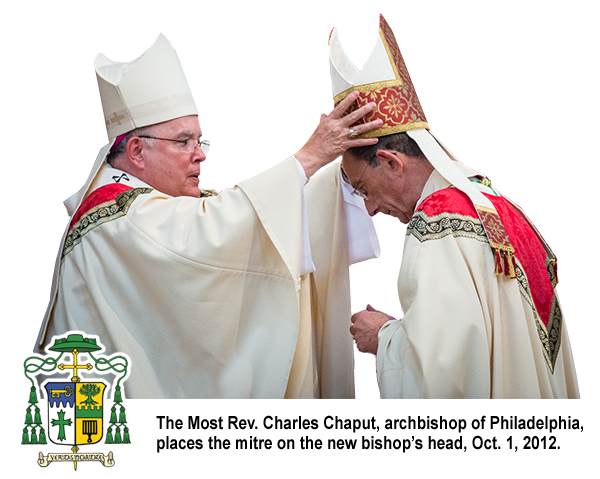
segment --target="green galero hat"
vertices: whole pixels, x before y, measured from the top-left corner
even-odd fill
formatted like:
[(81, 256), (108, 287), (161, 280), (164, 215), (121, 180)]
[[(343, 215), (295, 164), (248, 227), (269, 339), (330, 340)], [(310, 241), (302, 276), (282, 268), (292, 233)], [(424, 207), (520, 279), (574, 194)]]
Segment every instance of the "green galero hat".
[(88, 352), (101, 350), (103, 347), (98, 346), (95, 338), (85, 338), (80, 334), (71, 334), (64, 338), (57, 338), (54, 343), (54, 345), (48, 348), (53, 351), (64, 352), (72, 352), (75, 348), (80, 352)]

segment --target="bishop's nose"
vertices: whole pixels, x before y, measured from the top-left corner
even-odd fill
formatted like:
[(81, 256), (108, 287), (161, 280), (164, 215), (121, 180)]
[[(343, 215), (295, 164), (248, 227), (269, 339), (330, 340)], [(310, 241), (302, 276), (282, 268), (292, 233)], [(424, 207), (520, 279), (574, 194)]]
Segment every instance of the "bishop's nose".
[(366, 209), (370, 216), (375, 216), (379, 211), (379, 205), (373, 201), (366, 199), (364, 201)]
[(207, 157), (201, 146), (197, 146), (194, 150), (193, 156), (193, 160), (194, 162), (198, 161), (201, 162), (205, 161)]

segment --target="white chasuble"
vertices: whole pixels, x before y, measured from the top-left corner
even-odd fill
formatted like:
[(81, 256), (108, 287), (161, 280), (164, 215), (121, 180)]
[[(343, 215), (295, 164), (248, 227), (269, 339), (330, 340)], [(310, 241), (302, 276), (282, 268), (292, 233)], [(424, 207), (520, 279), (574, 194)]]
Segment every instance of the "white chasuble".
[[(99, 176), (109, 180), (97, 183), (73, 217), (61, 256), (56, 293), (35, 349), (40, 353), (53, 336), (76, 330), (99, 336), (108, 354), (124, 352), (132, 358), (130, 375), (124, 386), (130, 398), (279, 398), (354, 397), (352, 348), (346, 326), (344, 336), (333, 335), (313, 307), (317, 298), (313, 276), (305, 271), (311, 263), (311, 248), (302, 243), (307, 239), (305, 218), (316, 232), (346, 225), (344, 211), (337, 200), (343, 195), (338, 185), (325, 190), (308, 189), (306, 202), (315, 206), (314, 197), (322, 202), (319, 208), (305, 208), (298, 161), (292, 158), (267, 171), (213, 197), (197, 199), (186, 197), (173, 198), (148, 187), (137, 179), (118, 176), (106, 165)], [(337, 268), (348, 268), (348, 240), (346, 230), (337, 230), (340, 246), (310, 241), (323, 275), (335, 273)], [(340, 296), (349, 312), (349, 293), (345, 285)], [(345, 355), (343, 362), (334, 360), (342, 349)], [(325, 180), (314, 179), (315, 187)]]
[[(297, 161), (290, 159), (232, 189), (210, 198), (171, 197), (150, 188), (127, 188), (117, 196), (100, 197), (89, 211), (85, 203), (102, 194), (104, 188), (117, 188), (118, 184), (108, 185), (91, 193), (75, 216), (62, 255), (56, 300), (50, 312), (45, 338), (37, 350), (42, 350), (53, 335), (75, 330), (99, 335), (107, 353), (124, 352), (132, 358), (131, 373), (125, 385), (128, 397), (136, 398), (283, 398), (287, 388), (299, 331), (299, 303), (302, 224), (302, 191)], [(300, 376), (298, 382), (308, 381), (312, 394), (313, 378)]]
[[(426, 185), (415, 213), (408, 226), (398, 284), (399, 295), (404, 314), (403, 319), (390, 321), (380, 330), (377, 358), (377, 372), (381, 396), (385, 398), (574, 398), (579, 396), (576, 375), (568, 337), (555, 289), (556, 283), (555, 268), (535, 235), (525, 232), (526, 227), (520, 217), (508, 208), (504, 199), (486, 190), (502, 216), (515, 249), (516, 279), (494, 274), (495, 260), (480, 221), (466, 196), (450, 185), (435, 171)], [(511, 234), (512, 223), (519, 225), (519, 235)]]

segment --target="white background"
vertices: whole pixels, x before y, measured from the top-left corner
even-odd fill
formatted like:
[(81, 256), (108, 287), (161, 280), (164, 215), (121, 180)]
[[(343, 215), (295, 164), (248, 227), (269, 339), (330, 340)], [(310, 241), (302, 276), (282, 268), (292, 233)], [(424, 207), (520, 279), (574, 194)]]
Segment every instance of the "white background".
[[(360, 68), (376, 40), (379, 13), (383, 13), (394, 32), (432, 130), (461, 161), (492, 178), (493, 185), (525, 209), (559, 258), (559, 292), (576, 364), (582, 398), (581, 402), (495, 401), (378, 402), (374, 358), (356, 353), (357, 397), (356, 402), (129, 401), (128, 414), (135, 445), (117, 447), (119, 463), (111, 471), (96, 464), (82, 464), (79, 469), (121, 477), (148, 471), (230, 477), (255, 470), (269, 477), (282, 474), (301, 477), (316, 469), (324, 474), (424, 474), (485, 472), (487, 476), (574, 473), (579, 477), (595, 477), (588, 468), (599, 443), (595, 408), (598, 404), (598, 309), (599, 233), (597, 213), (598, 151), (598, 14), (592, 1), (502, 1), (389, 1), (211, 2), (174, 0), (169, 2), (30, 2), (3, 8), (0, 24), (2, 107), (1, 111), (3, 200), (1, 317), (4, 324), (2, 362), (7, 380), (2, 391), (2, 466), (8, 470), (9, 459), (28, 477), (37, 474), (53, 475), (72, 470), (68, 464), (54, 464), (44, 471), (35, 464), (38, 447), (19, 445), (29, 388), (20, 368), (31, 351), (47, 304), (57, 247), (68, 218), (61, 202), (81, 187), (99, 150), (107, 141), (92, 60), (98, 51), (115, 60), (128, 61), (142, 54), (162, 31), (176, 48), (199, 107), (204, 136), (212, 141), (211, 154), (203, 165), (201, 186), (222, 190), (277, 163), (299, 150), (314, 129), (320, 114), (332, 110), (327, 41), (331, 27), (338, 27), (345, 50)], [(239, 415), (261, 417), (268, 413), (290, 417), (344, 414), (348, 417), (415, 415), (480, 416), (484, 414), (558, 415), (582, 418), (585, 433), (565, 436), (562, 450), (521, 453), (422, 453), (262, 452), (253, 453), (176, 451), (169, 456), (154, 454), (157, 414), (205, 415)], [(370, 304), (391, 314), (402, 315), (395, 290), (405, 227), (390, 217), (375, 217), (383, 252), (382, 258), (352, 267), (352, 307), (355, 312)]]

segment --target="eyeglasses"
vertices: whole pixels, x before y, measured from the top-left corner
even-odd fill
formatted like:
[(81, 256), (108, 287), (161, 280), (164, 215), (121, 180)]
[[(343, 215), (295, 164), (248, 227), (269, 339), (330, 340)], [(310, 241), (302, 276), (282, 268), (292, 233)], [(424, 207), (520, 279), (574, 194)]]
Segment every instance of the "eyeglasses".
[(205, 155), (207, 155), (210, 149), (210, 141), (206, 140), (196, 140), (192, 139), (180, 140), (171, 139), (142, 135), (137, 136), (141, 138), (154, 139), (175, 142), (180, 144), (182, 148), (186, 153), (190, 153), (194, 151), (196, 147), (200, 147)]
[[(357, 189), (357, 187), (354, 187), (352, 194), (358, 196), (364, 200), (368, 201), (368, 195)], [(356, 185), (359, 185), (365, 173), (368, 166), (369, 166), (368, 163), (367, 163), (359, 179), (356, 183)], [(347, 182), (351, 184), (348, 177), (344, 171), (342, 166), (341, 168), (341, 172), (344, 178)]]

